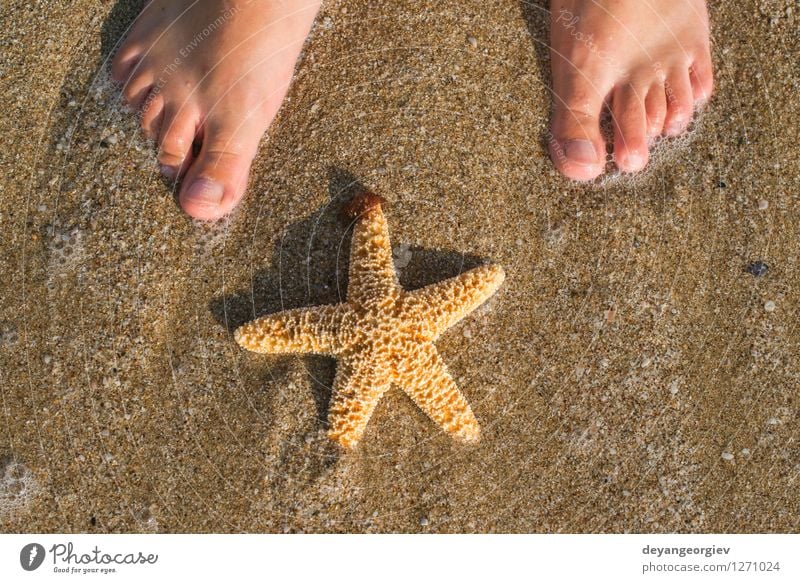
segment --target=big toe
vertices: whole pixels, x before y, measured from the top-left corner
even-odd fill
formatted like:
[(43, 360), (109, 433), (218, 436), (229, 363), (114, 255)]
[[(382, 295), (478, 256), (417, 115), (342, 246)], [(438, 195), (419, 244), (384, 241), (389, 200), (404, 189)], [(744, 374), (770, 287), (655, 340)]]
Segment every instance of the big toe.
[(557, 87), (549, 143), (550, 154), (556, 168), (564, 175), (571, 179), (584, 181), (594, 179), (603, 172), (605, 165), (605, 144), (600, 132), (600, 115), (603, 103), (602, 97), (592, 89), (569, 91), (561, 98)]
[(184, 180), (179, 197), (180, 204), (184, 211), (192, 217), (203, 220), (216, 220), (228, 214), (240, 201), (245, 191), (250, 167), (255, 154), (262, 132), (253, 130), (244, 122), (237, 126), (226, 123), (218, 124), (211, 121), (204, 133), (202, 146), (197, 158), (192, 164)]

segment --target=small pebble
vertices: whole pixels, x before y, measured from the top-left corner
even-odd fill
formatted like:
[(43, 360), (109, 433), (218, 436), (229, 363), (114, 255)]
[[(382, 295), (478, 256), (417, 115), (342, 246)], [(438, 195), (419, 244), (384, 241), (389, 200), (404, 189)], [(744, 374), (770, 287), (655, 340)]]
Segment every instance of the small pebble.
[(5, 345), (12, 345), (17, 343), (18, 339), (18, 333), (16, 327), (10, 324), (4, 324), (0, 329), (0, 346)]
[(473, 49), (476, 49), (478, 45), (478, 41), (477, 40), (474, 36), (468, 34), (467, 38), (467, 42), (471, 45)]
[(776, 306), (775, 302), (770, 300), (770, 301), (765, 302), (764, 306), (764, 310), (767, 312), (774, 312), (776, 308)]
[(408, 266), (413, 256), (413, 252), (410, 250), (410, 246), (406, 244), (398, 246), (393, 252), (393, 256), (396, 269), (403, 269)]
[(768, 264), (762, 261), (756, 261), (749, 264), (745, 271), (751, 274), (755, 277), (760, 277), (764, 276), (767, 272), (769, 268)]
[(764, 199), (759, 199), (758, 202), (758, 210), (767, 210), (769, 206), (769, 204), (768, 200)]
[(44, 354), (42, 358), (45, 365), (49, 365), (52, 361), (52, 357), (48, 354)]
[(750, 452), (749, 448), (744, 448), (741, 450), (741, 454), (744, 456), (749, 456), (751, 452)]
[(422, 526), (424, 527), (429, 525), (429, 521), (427, 517), (421, 517), (419, 521), (420, 526)]
[(729, 461), (733, 460), (735, 455), (729, 452), (723, 452), (721, 456), (724, 460)]

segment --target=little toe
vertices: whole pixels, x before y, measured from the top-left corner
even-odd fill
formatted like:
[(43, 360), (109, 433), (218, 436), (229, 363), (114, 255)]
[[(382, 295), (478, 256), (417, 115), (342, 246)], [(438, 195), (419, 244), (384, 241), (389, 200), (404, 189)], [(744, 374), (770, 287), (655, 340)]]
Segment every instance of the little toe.
[(664, 86), (660, 83), (656, 83), (650, 88), (645, 99), (645, 107), (647, 118), (647, 134), (648, 138), (654, 138), (661, 135), (663, 130), (667, 107), (667, 101)]
[(181, 108), (176, 105), (166, 106), (160, 134), (157, 158), (163, 175), (170, 179), (177, 179), (188, 167), (192, 154), (192, 145), (196, 136), (199, 117), (194, 110), (188, 107)]
[(644, 168), (648, 160), (647, 129), (647, 116), (645, 106), (645, 89), (626, 84), (616, 89), (613, 96), (612, 109), (614, 132), (614, 154), (617, 167), (624, 172), (637, 172)]
[(707, 54), (695, 60), (690, 69), (690, 80), (695, 102), (700, 106), (709, 100), (713, 92), (713, 73), (710, 55)]
[(179, 199), (182, 207), (186, 213), (195, 218), (203, 220), (216, 220), (228, 214), (240, 201), (245, 191), (250, 168), (263, 132), (257, 124), (253, 124), (246, 120), (223, 120), (219, 123), (210, 122), (205, 130), (202, 147), (197, 158), (192, 164), (184, 180)]
[(667, 111), (664, 126), (664, 134), (668, 136), (677, 136), (684, 132), (692, 118), (694, 109), (693, 105), (694, 99), (690, 81), (688, 68), (675, 70), (668, 76), (665, 85), (665, 91), (667, 106)]
[(594, 179), (603, 172), (605, 165), (605, 144), (600, 132), (600, 114), (602, 110), (604, 96), (587, 83), (567, 81), (561, 87), (556, 83), (554, 96), (555, 100), (549, 145), (550, 155), (555, 166), (562, 174), (571, 179), (583, 181)]
[(123, 45), (114, 57), (111, 66), (111, 73), (112, 79), (119, 83), (125, 83), (139, 62), (141, 57), (141, 50), (137, 47), (127, 45)]

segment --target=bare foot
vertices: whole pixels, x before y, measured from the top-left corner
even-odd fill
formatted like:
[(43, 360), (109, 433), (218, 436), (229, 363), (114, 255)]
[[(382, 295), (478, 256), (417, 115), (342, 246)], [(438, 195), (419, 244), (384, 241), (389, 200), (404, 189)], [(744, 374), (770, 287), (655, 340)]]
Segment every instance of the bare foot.
[[(151, 0), (141, 12), (113, 61), (112, 72), (114, 79), (123, 84), (123, 94), (129, 105), (141, 112), (141, 124), (146, 135), (158, 142), (158, 159), (165, 176), (176, 179), (183, 177), (179, 198), (182, 209), (195, 218), (210, 220), (222, 217), (233, 209), (244, 194), (251, 164), (260, 140), (279, 108), (293, 75), (295, 63), (318, 10), (321, 0)], [(193, 145), (200, 147), (195, 156)]]
[(551, 126), (550, 153), (556, 168), (567, 177), (577, 180), (590, 180), (603, 173), (606, 161), (605, 143), (600, 131), (600, 116), (606, 104), (611, 111), (614, 129), (614, 159), (622, 172), (638, 172), (648, 163), (648, 140), (660, 135), (675, 136), (683, 133), (692, 118), (695, 106), (704, 103), (712, 93), (713, 83), (707, 11), (705, 0), (551, 0), (551, 60), (554, 96), (553, 116)]

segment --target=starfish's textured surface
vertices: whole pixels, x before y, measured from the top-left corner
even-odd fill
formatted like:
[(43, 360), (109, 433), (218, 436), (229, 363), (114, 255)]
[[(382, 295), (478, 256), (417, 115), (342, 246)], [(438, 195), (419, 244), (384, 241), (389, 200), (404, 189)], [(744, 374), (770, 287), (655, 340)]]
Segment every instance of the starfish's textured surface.
[(479, 439), (480, 427), (469, 405), (453, 380), (433, 343), (442, 332), (463, 318), (490, 297), (501, 285), (505, 276), (501, 266), (485, 265), (444, 281), (410, 292), (400, 287), (393, 262), (387, 222), (381, 208), (380, 197), (363, 193), (355, 201), (358, 215), (354, 228), (350, 262), (347, 302), (336, 305), (290, 310), (262, 317), (238, 328), (235, 333), (236, 341), (244, 348), (265, 354), (318, 354), (335, 356), (338, 362), (329, 412), (329, 437), (346, 447), (353, 447), (358, 443), (380, 398), (393, 385), (399, 386), (442, 429), (459, 440), (473, 442)]

